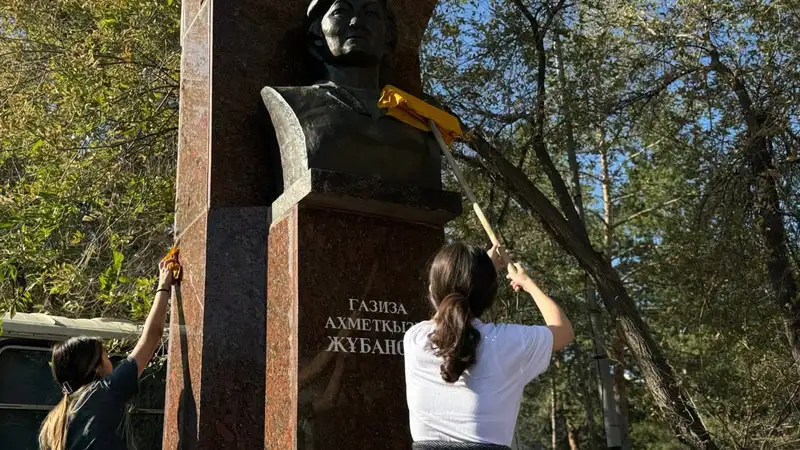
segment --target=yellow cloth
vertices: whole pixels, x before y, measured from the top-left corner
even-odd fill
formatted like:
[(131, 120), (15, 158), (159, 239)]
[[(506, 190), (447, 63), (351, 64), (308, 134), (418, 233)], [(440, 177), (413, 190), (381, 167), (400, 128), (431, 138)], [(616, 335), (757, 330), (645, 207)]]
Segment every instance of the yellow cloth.
[(383, 90), (378, 103), (378, 108), (387, 109), (389, 115), (407, 124), (424, 131), (431, 131), (427, 120), (433, 120), (438, 127), (445, 142), (449, 145), (463, 134), (459, 121), (456, 117), (421, 100), (391, 85), (387, 85)]
[[(171, 262), (168, 268), (173, 272), (173, 277), (176, 282), (181, 282), (183, 273), (181, 264), (178, 262)], [(179, 247), (173, 247), (170, 251), (162, 260), (163, 263), (172, 259), (178, 260), (180, 255)]]

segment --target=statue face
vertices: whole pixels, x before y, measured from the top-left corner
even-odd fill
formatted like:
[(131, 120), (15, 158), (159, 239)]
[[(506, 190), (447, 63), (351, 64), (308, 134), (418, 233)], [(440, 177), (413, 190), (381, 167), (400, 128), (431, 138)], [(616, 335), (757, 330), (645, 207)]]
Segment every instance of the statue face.
[(386, 12), (379, 0), (335, 0), (322, 19), (321, 24), (322, 31), (333, 63), (361, 66), (373, 66), (379, 64), (387, 50), (387, 27)]

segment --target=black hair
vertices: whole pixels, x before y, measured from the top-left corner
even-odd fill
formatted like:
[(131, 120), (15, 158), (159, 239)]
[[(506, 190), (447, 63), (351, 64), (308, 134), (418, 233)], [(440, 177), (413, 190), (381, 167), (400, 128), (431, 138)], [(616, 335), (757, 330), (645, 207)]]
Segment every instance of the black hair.
[(431, 266), (429, 278), (431, 299), (438, 310), (434, 318), (435, 328), (429, 338), (436, 356), (443, 358), (440, 370), (443, 380), (449, 383), (455, 383), (466, 369), (472, 366), (476, 361), (477, 348), (480, 341), (480, 332), (472, 325), (472, 320), (477, 318), (492, 306), (498, 289), (496, 268), (486, 251), (478, 247), (461, 243), (453, 243), (442, 248), (436, 256)]
[(103, 347), (101, 339), (86, 337), (73, 337), (64, 342), (54, 345), (52, 352), (51, 368), (54, 377), (64, 395), (62, 399), (47, 416), (42, 426), (39, 436), (39, 446), (41, 450), (61, 450), (65, 448), (67, 420), (73, 403), (83, 389), (95, 380), (98, 366), (102, 363)]

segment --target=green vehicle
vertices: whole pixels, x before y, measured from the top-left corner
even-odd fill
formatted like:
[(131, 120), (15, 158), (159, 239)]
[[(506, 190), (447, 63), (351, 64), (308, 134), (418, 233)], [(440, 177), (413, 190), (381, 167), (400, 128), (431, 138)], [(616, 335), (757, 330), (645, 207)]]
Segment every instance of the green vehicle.
[[(2, 319), (2, 333), (0, 337), (0, 441), (4, 450), (38, 450), (38, 432), (41, 424), (47, 414), (63, 395), (53, 379), (49, 365), (52, 344), (70, 337), (85, 335), (111, 340), (135, 342), (140, 332), (140, 325), (130, 322), (105, 319), (73, 319), (37, 314), (18, 313), (12, 317), (5, 315)], [(140, 450), (160, 449), (162, 441), (166, 367), (165, 359), (156, 357), (140, 378), (140, 391), (131, 403), (131, 424), (134, 431), (136, 447)], [(115, 364), (124, 358), (125, 354), (113, 354), (109, 357)]]

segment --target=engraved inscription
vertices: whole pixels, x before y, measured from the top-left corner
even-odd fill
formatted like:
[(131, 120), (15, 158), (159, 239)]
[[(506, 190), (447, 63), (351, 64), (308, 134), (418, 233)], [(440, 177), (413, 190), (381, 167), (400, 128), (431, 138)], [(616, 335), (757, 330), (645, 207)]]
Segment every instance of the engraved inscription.
[[(351, 313), (350, 317), (338, 316), (329, 316), (326, 321), (325, 330), (339, 330), (338, 335), (328, 335), (326, 352), (384, 355), (404, 355), (403, 340), (395, 337), (380, 338), (366, 337), (350, 337), (351, 332), (385, 333), (402, 336), (415, 322), (405, 320), (401, 317), (394, 319), (388, 319), (369, 317), (359, 317), (363, 314), (385, 314), (398, 316), (409, 316), (404, 304), (398, 302), (384, 301), (349, 299), (348, 308)], [(343, 329), (347, 333), (342, 333)]]

